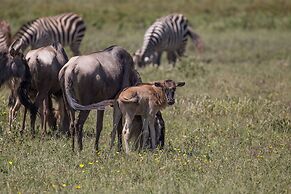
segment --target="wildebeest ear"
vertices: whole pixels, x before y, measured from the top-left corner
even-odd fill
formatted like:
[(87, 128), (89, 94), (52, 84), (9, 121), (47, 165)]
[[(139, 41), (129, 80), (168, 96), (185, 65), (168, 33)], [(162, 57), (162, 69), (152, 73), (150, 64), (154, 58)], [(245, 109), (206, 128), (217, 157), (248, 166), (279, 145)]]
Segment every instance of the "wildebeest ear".
[(157, 87), (162, 87), (162, 84), (159, 82), (154, 82), (154, 85)]
[(181, 87), (185, 85), (185, 82), (177, 82), (176, 87)]

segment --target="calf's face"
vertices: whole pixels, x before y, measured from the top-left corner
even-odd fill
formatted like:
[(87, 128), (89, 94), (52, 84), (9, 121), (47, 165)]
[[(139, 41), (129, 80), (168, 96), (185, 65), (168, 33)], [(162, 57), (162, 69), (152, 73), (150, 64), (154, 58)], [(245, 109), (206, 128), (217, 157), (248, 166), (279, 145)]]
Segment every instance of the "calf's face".
[(172, 80), (166, 80), (162, 82), (156, 82), (153, 84), (157, 87), (161, 87), (163, 90), (163, 91), (165, 94), (167, 100), (167, 104), (169, 105), (173, 105), (175, 102), (175, 95), (176, 87), (181, 87), (185, 85), (185, 82), (176, 82)]

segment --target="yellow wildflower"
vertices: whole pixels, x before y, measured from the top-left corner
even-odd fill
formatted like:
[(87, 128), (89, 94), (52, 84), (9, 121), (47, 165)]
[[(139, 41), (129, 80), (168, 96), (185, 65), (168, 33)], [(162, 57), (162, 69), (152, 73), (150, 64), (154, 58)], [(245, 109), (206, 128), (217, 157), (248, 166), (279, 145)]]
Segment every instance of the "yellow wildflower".
[(93, 165), (93, 162), (88, 162), (89, 165)]
[(13, 163), (12, 161), (8, 161), (8, 162), (11, 166)]
[(85, 166), (85, 165), (81, 163), (80, 165), (79, 163), (79, 167), (82, 168)]
[(80, 185), (76, 185), (75, 188), (77, 189), (81, 189), (81, 186)]
[(64, 183), (61, 185), (64, 187), (68, 186)]

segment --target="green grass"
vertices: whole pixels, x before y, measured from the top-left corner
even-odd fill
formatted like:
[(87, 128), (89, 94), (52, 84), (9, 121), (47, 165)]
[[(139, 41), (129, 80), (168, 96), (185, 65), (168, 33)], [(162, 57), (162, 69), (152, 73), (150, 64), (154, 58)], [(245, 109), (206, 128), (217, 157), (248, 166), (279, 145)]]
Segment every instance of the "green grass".
[[(290, 2), (270, 0), (238, 1), (223, 0), (217, 1), (159, 1), (158, 5), (156, 1), (86, 1), (35, 1), (28, 0), (19, 2), (5, 0), (1, 2), (0, 15), (11, 23), (14, 33), (23, 22), (39, 16), (56, 14), (65, 11), (75, 11), (84, 17), (88, 27), (81, 50), (86, 53), (102, 49), (111, 44), (118, 44), (133, 52), (141, 45), (145, 28), (157, 17), (175, 11), (184, 13), (205, 42), (205, 54), (198, 56), (190, 42), (186, 53), (188, 57), (178, 62), (175, 68), (168, 65), (164, 58), (161, 68), (149, 67), (139, 70), (144, 81), (171, 79), (186, 82), (186, 86), (177, 90), (177, 104), (164, 110), (163, 115), (166, 122), (166, 145), (164, 151), (133, 153), (128, 156), (123, 153), (108, 150), (111, 128), (111, 110), (106, 112), (104, 126), (100, 141), (101, 152), (94, 153), (95, 113), (91, 113), (85, 125), (84, 149), (83, 153), (71, 153), (71, 140), (65, 137), (57, 138), (49, 136), (43, 141), (38, 137), (32, 140), (28, 129), (25, 137), (20, 137), (17, 131), (21, 122), (21, 113), (15, 122), (15, 130), (9, 135), (3, 133), (7, 127), (8, 114), (7, 101), (7, 90), (2, 89), (0, 97), (0, 193), (167, 193), (291, 193), (291, 83)], [(23, 9), (31, 5), (30, 11)]]

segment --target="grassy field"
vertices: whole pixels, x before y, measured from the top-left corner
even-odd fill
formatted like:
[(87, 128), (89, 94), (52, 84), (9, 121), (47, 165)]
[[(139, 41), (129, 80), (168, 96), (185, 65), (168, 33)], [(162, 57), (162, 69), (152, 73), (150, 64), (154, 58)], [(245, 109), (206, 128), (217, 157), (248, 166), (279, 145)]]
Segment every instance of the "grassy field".
[(21, 122), (21, 113), (17, 118), (14, 131), (10, 134), (3, 134), (8, 125), (7, 91), (3, 88), (0, 95), (0, 193), (219, 193), (291, 193), (291, 11), (291, 2), (282, 0), (236, 0), (203, 1), (197, 0), (159, 1), (150, 0), (142, 2), (137, 0), (103, 1), (97, 0), (33, 1), (1, 0), (0, 17), (10, 21), (13, 33), (25, 22), (36, 17), (55, 14), (67, 11), (73, 11), (83, 16), (87, 24), (87, 31), (81, 50), (86, 53), (102, 49), (112, 44), (118, 44), (133, 52), (141, 45), (144, 32), (149, 24), (162, 15), (174, 12), (180, 12), (185, 14), (194, 28), (203, 38), (206, 47), (203, 55), (197, 55), (189, 40), (187, 57), (178, 62), (175, 68), (169, 66), (164, 59), (161, 68), (149, 67), (139, 70), (144, 81), (171, 79), (186, 82), (186, 86), (177, 91), (177, 102), (174, 106), (164, 110), (163, 114), (166, 124), (166, 143), (164, 151), (133, 153), (129, 155), (108, 150), (109, 136), (111, 129), (111, 110), (107, 111), (100, 143), (101, 151), (95, 154), (94, 149), (95, 112), (91, 113), (85, 125), (84, 151), (80, 153), (71, 153), (71, 142), (65, 137), (57, 138), (49, 135), (43, 142), (39, 137), (32, 140), (28, 129), (27, 136), (20, 137), (17, 131)]

